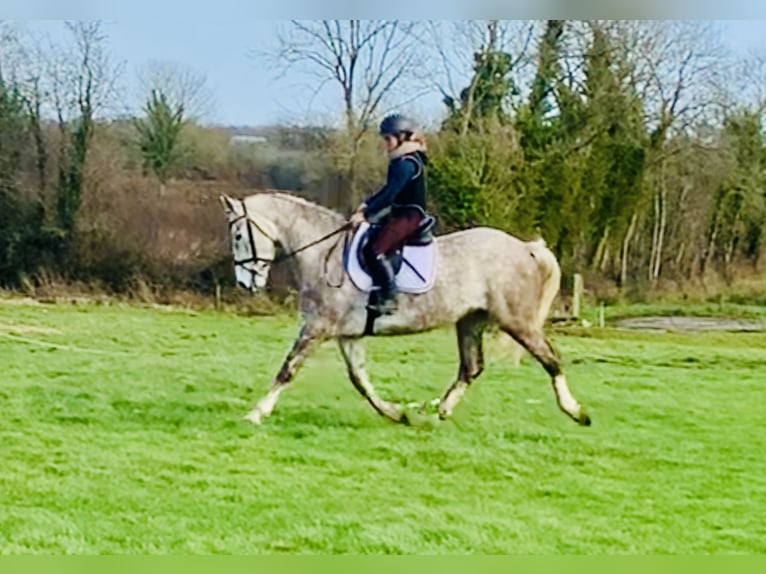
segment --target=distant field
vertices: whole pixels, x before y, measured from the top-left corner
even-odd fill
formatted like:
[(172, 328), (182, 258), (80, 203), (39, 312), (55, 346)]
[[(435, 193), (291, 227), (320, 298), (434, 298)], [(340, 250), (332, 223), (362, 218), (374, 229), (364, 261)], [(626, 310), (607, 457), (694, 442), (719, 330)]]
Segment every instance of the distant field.
[[(98, 305), (36, 305), (0, 299), (0, 553), (764, 553), (766, 545), (766, 334), (662, 334), (590, 329), (552, 337), (563, 354), (572, 392), (590, 410), (595, 425), (581, 429), (558, 411), (544, 370), (527, 358), (516, 369), (499, 353), (488, 353), (486, 374), (469, 390), (451, 422), (411, 428), (394, 425), (378, 416), (350, 386), (335, 346), (326, 344), (307, 364), (263, 427), (246, 426), (240, 419), (266, 389), (297, 329), (292, 319), (244, 318), (219, 313)], [(456, 371), (457, 354), (452, 330), (422, 336), (369, 341), (367, 365), (382, 397), (405, 401), (429, 399), (442, 393)]]

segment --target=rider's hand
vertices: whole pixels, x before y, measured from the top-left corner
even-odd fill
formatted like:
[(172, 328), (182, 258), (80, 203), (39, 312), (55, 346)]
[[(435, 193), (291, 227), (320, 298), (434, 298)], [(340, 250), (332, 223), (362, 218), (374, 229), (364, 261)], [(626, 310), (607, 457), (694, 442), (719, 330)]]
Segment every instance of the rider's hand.
[(357, 225), (365, 221), (366, 219), (364, 213), (364, 209), (366, 206), (363, 202), (357, 209), (350, 217), (348, 221), (352, 224)]
[(358, 210), (351, 215), (348, 221), (352, 224), (357, 225), (365, 221), (366, 219), (363, 212), (364, 211)]

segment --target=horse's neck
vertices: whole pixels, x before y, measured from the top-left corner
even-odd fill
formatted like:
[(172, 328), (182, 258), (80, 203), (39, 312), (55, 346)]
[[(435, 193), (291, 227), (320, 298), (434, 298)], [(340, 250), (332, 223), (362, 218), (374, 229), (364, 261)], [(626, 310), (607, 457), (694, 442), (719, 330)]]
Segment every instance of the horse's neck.
[(275, 195), (273, 199), (274, 207), (273, 212), (273, 220), (279, 229), (284, 240), (284, 248), (288, 251), (294, 251), (326, 235), (339, 228), (343, 223), (343, 218), (339, 215), (309, 203), (304, 203), (291, 198)]
[(320, 276), (322, 256), (333, 245), (334, 237), (304, 250), (301, 249), (340, 228), (344, 222), (343, 217), (313, 204), (286, 197), (276, 195), (271, 198), (270, 212), (273, 222), (279, 229), (283, 244), (283, 248), (288, 253), (299, 251), (292, 257), (301, 287), (312, 282)]

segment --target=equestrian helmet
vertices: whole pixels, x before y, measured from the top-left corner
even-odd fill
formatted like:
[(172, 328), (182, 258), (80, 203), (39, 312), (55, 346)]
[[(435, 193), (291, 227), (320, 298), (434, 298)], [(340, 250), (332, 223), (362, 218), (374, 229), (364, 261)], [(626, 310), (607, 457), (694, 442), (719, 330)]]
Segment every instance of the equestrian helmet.
[(379, 133), (382, 136), (390, 135), (391, 136), (397, 136), (401, 134), (412, 134), (416, 132), (418, 128), (416, 122), (410, 118), (400, 114), (392, 114), (385, 117), (380, 124)]

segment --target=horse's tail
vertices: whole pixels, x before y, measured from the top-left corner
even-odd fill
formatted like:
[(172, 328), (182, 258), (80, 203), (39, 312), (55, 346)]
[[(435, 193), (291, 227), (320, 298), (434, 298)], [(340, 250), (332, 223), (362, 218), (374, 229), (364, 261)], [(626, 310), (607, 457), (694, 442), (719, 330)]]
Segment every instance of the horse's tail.
[(561, 279), (561, 271), (560, 266), (554, 254), (547, 246), (543, 239), (539, 239), (529, 242), (530, 249), (538, 264), (542, 277), (542, 286), (537, 315), (537, 325), (542, 328), (550, 312), (553, 302), (559, 291)]

